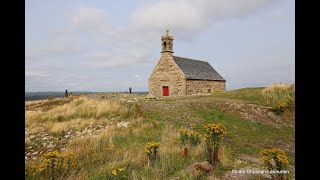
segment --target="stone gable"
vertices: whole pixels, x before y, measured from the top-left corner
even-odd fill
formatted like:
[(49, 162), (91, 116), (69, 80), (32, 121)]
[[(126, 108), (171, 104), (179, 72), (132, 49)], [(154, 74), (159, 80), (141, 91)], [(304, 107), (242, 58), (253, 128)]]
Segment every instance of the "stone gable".
[(149, 93), (154, 96), (162, 96), (163, 94), (163, 87), (168, 85), (169, 89), (169, 96), (178, 96), (185, 95), (186, 93), (186, 80), (184, 75), (182, 72), (175, 63), (171, 54), (169, 53), (163, 53), (160, 59), (149, 78)]

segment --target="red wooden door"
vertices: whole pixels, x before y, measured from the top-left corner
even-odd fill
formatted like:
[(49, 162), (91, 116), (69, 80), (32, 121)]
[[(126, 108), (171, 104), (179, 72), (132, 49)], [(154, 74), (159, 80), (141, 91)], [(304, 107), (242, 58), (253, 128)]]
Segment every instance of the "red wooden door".
[(169, 90), (168, 86), (163, 86), (163, 96), (169, 96)]

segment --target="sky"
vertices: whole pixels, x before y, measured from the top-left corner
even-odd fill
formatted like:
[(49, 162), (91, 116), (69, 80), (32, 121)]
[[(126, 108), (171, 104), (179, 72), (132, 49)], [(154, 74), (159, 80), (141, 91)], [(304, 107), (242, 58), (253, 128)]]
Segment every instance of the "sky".
[(134, 91), (148, 91), (148, 78), (161, 56), (161, 37), (167, 29), (174, 38), (173, 45), (174, 55), (208, 61), (226, 80), (226, 86), (227, 90), (249, 87), (256, 87), (267, 86), (273, 83), (295, 83), (295, 2), (291, 0), (130, 0), (126, 1), (104, 0), (54, 0), (26, 0), (25, 13), (25, 92), (52, 91), (71, 91), (125, 92), (131, 86)]

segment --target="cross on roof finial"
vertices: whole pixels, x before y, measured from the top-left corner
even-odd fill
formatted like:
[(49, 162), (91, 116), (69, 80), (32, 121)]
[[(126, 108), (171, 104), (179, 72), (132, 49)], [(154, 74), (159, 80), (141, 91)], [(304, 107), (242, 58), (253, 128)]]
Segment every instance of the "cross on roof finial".
[(170, 34), (169, 33), (169, 30), (166, 30), (166, 35)]

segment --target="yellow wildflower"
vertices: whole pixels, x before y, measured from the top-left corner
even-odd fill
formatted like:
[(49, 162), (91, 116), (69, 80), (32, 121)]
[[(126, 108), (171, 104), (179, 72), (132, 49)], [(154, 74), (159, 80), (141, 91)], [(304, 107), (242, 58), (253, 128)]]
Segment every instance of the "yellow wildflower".
[(125, 168), (118, 168), (118, 169), (120, 172), (125, 170)]
[(112, 170), (112, 174), (116, 176), (117, 175), (117, 171), (116, 170)]

